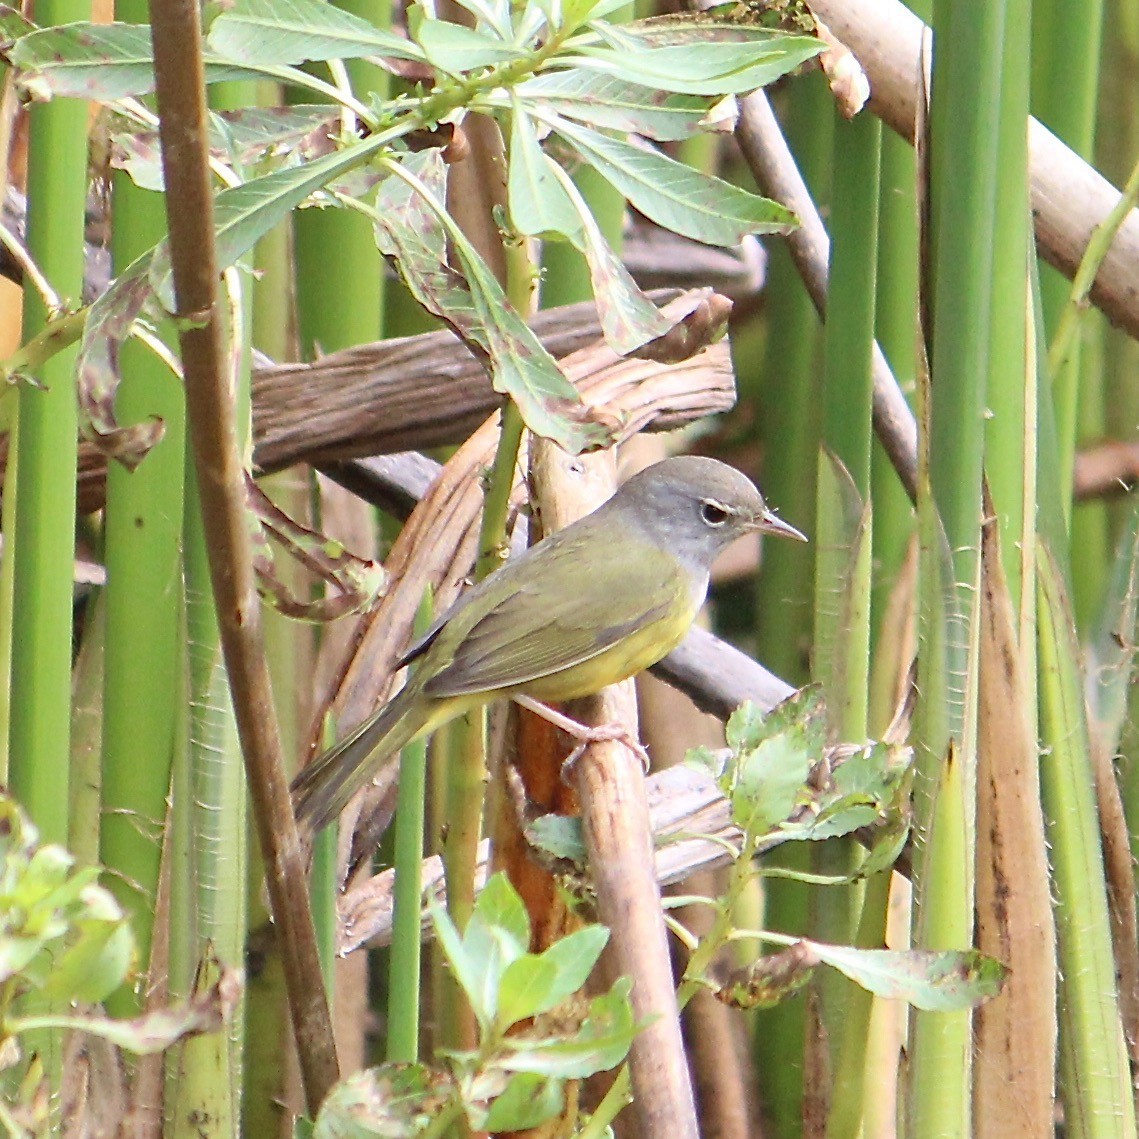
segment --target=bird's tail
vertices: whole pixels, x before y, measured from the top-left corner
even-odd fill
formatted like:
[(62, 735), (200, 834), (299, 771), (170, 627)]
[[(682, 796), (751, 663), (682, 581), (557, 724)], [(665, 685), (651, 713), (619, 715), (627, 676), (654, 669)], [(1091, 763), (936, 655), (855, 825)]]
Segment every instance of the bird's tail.
[(428, 726), (431, 716), (431, 701), (421, 697), (416, 685), (408, 684), (377, 713), (368, 719), (342, 740), (307, 764), (295, 779), (291, 787), (293, 804), (298, 823), (320, 830), (341, 812), (358, 789), (375, 776), (383, 764)]

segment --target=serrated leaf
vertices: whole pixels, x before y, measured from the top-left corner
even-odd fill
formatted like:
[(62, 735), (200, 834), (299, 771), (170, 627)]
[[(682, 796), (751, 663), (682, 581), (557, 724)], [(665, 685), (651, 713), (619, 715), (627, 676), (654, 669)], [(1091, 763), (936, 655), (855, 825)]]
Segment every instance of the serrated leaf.
[[(375, 135), (297, 167), (279, 170), (223, 191), (215, 200), (215, 243), (219, 270), (227, 268), (253, 247), (256, 242), (313, 192), (363, 164), (391, 141), (389, 135)], [(150, 269), (150, 280), (160, 302), (167, 311), (174, 311), (173, 284), (168, 252), (163, 243), (156, 253)]]
[(802, 746), (802, 742), (790, 731), (763, 741), (754, 749), (741, 756), (735, 770), (731, 798), (733, 821), (749, 834), (763, 835), (792, 813), (815, 759)]
[(820, 961), (836, 969), (853, 981), (876, 995), (903, 1000), (917, 1008), (930, 1011), (958, 1011), (974, 1007), (999, 993), (1009, 970), (1000, 962), (975, 950), (955, 951), (863, 949), (805, 941)]
[(547, 118), (553, 128), (637, 209), (665, 228), (706, 244), (729, 247), (737, 245), (747, 234), (787, 232), (797, 224), (793, 214), (780, 205), (673, 160), (658, 151), (639, 147), (552, 115)]
[(638, 286), (605, 239), (588, 206), (568, 175), (541, 148), (529, 117), (516, 105), (511, 121), (510, 173), (508, 187), (511, 218), (518, 231), (526, 235), (561, 234), (586, 256), (593, 291), (606, 340), (617, 354), (626, 355), (668, 332), (672, 325)]
[(704, 119), (714, 100), (707, 96), (671, 93), (629, 82), (616, 76), (587, 69), (574, 68), (565, 70), (545, 72), (532, 77), (514, 88), (514, 95), (523, 102), (594, 126), (626, 133), (636, 133), (662, 141), (682, 140), (702, 132)]
[(423, 53), (415, 44), (323, 0), (237, 0), (232, 6), (222, 11), (210, 26), (206, 41), (213, 52), (228, 59), (265, 66), (370, 56), (383, 56), (411, 60), (423, 60)]
[(516, 104), (511, 119), (508, 182), (508, 200), (511, 223), (518, 233), (533, 236), (555, 233), (566, 236), (579, 248), (584, 244), (578, 212), (553, 170), (554, 165), (541, 148), (530, 117), (518, 109)]
[(606, 341), (616, 354), (626, 355), (667, 334), (674, 326), (641, 290), (603, 235), (588, 205), (566, 172), (547, 158), (552, 172), (564, 191), (580, 222), (579, 239), (574, 242), (585, 256), (589, 269), (592, 288)]
[(416, 38), (428, 61), (434, 66), (450, 75), (461, 75), (469, 71), (493, 66), (523, 57), (527, 53), (510, 43), (505, 43), (480, 31), (447, 21), (424, 19), (416, 32)]

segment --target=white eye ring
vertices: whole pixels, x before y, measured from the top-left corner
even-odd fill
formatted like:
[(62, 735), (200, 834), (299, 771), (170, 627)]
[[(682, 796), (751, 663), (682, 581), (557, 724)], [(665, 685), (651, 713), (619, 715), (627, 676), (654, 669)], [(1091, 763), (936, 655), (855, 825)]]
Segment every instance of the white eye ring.
[(732, 514), (720, 504), (711, 499), (703, 500), (700, 506), (700, 515), (705, 524), (715, 528), (725, 526)]

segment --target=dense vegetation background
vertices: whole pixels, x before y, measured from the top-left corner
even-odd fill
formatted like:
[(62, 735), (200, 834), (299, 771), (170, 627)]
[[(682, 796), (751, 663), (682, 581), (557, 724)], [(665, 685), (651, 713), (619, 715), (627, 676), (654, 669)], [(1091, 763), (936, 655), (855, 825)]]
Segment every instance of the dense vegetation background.
[[(373, 1066), (326, 1101), (319, 1135), (523, 1130), (741, 1136), (1134, 1136), (1139, 984), (1132, 838), (1138, 806), (1130, 712), (1139, 522), (1131, 497), (1139, 406), (1139, 14), (1127, 1), (943, 0), (912, 13), (889, 0), (822, 0), (813, 6), (740, 4), (704, 16), (603, 2), (332, 7), (315, 0), (244, 0), (200, 17), (194, 6), (40, 0), (25, 16), (5, 8), (5, 249), (5, 395), (0, 631), (0, 747), (18, 812), (5, 803), (0, 982), (7, 1133), (281, 1135), (319, 1107), (338, 1077)], [(298, 837), (285, 791), (297, 763), (375, 707), (413, 630), (504, 556), (517, 512), (560, 526), (612, 491), (614, 442), (627, 469), (679, 449), (713, 454), (745, 469), (810, 543), (739, 547), (717, 574), (709, 621), (742, 655), (707, 637), (655, 676), (605, 698), (602, 719), (639, 717), (654, 773), (617, 743), (594, 748), (563, 783), (558, 739), (520, 714), (492, 712), (489, 758), (477, 716), (405, 755), (399, 788), (373, 788), (331, 834)], [(727, 769), (681, 767), (687, 747), (722, 747), (721, 723), (744, 695), (766, 710), (808, 681), (818, 686), (765, 722), (747, 712), (732, 722)], [(420, 860), (438, 897), (420, 961)], [(203, 49), (211, 118), (195, 65)]]

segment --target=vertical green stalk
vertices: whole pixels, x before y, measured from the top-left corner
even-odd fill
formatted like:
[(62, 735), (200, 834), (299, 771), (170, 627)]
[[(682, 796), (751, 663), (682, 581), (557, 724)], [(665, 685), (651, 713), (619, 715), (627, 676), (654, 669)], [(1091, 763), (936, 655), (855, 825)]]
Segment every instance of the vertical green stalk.
[[(166, 427), (163, 438), (133, 473), (115, 462), (109, 463), (105, 520), (105, 557), (107, 569), (103, 739), (103, 809), (100, 818), (100, 858), (111, 872), (107, 881), (132, 919), (143, 965), (148, 964), (176, 728), (181, 711), (181, 555), (185, 434), (182, 384), (150, 350), (132, 341), (122, 351), (122, 382), (115, 405), (124, 424), (160, 418)], [(162, 195), (137, 188), (124, 173), (114, 177), (112, 253), (116, 274), (166, 234)], [(149, 19), (145, 0), (118, 0), (116, 19), (143, 24)], [(140, 992), (118, 999), (119, 1012), (137, 1011)]]
[[(303, 210), (294, 215), (297, 313), (302, 359), (311, 360), (318, 355), (379, 339), (382, 326), (384, 279), (384, 262), (376, 247), (369, 218), (356, 211), (343, 209)], [(371, 95), (382, 97), (388, 93), (389, 78), (383, 70), (363, 60), (350, 60), (345, 64), (354, 95), (365, 103)], [(340, 0), (337, 6), (380, 27), (390, 27), (392, 6), (377, 0)], [(312, 101), (312, 92), (304, 93), (305, 100)]]
[[(914, 942), (921, 947), (966, 948), (972, 941), (976, 719), (976, 623), (982, 460), (992, 313), (992, 271), (1005, 4), (988, 0), (935, 0), (934, 11), (935, 48), (930, 125), (931, 328), (927, 330), (933, 383), (923, 396), (922, 419), (928, 431), (919, 494), (919, 523), (921, 535), (920, 700), (917, 718), (916, 854)], [(909, 1127), (914, 1135), (966, 1135), (970, 1124), (970, 1017), (917, 1012), (914, 1016), (908, 1093)]]
[[(1103, 24), (1103, 0), (1085, 0), (1077, 5), (1058, 0), (1035, 0), (1035, 17), (1032, 22), (1032, 110), (1036, 116), (1079, 155), (1090, 160), (1093, 149), (1100, 52)], [(1080, 422), (1081, 381), (1094, 378), (1081, 368), (1079, 348), (1075, 348), (1065, 366), (1051, 378), (1060, 452), (1062, 486), (1069, 487)], [(1045, 265), (1041, 271), (1041, 291), (1045, 322), (1049, 340), (1056, 327), (1070, 290), (1069, 282), (1057, 271)], [(1083, 553), (1074, 533), (1072, 551), (1077, 558), (1102, 566), (1107, 549), (1103, 545)]]
[[(815, 510), (819, 433), (819, 384), (816, 378), (820, 341), (820, 322), (785, 245), (772, 242), (767, 266), (764, 340), (759, 345), (753, 326), (733, 331), (733, 353), (739, 385), (759, 390), (764, 448), (762, 484), (766, 498), (804, 529)], [(806, 649), (811, 639), (813, 615), (814, 545), (775, 542), (765, 544), (758, 582), (757, 629), (758, 656), (779, 675), (795, 684), (807, 680)], [(790, 1139), (801, 1131), (804, 1071), (805, 1001), (787, 1001), (758, 1013), (752, 1044), (766, 1111), (774, 1139)], [(785, 130), (800, 167), (816, 198), (825, 197), (830, 169), (833, 123), (831, 95), (821, 75), (809, 75), (786, 90)], [(765, 926), (807, 933), (809, 888), (791, 880), (771, 879), (764, 888)], [(785, 848), (787, 862), (807, 871), (806, 852)]]
[(998, 519), (1004, 571), (1014, 607), (1034, 608), (1035, 588), (1031, 573), (1036, 494), (1037, 433), (1035, 423), (1035, 367), (1030, 367), (1027, 352), (1029, 329), (1028, 259), (1030, 254), (1027, 138), (1025, 124), (1028, 112), (1029, 79), (1028, 52), (1033, 0), (1008, 0), (999, 123), (999, 154), (996, 217), (991, 254), (993, 287), (987, 399), (990, 417), (986, 426), (985, 469)]
[[(68, 837), (67, 798), (70, 721), (71, 653), (77, 421), (73, 374), (77, 350), (74, 346), (58, 353), (35, 376), (41, 387), (22, 386), (19, 397), (18, 495), (13, 514), (15, 551), (9, 782), (14, 793), (31, 815), (43, 841), (65, 843)], [(84, 272), (84, 215), (87, 183), (86, 104), (71, 99), (29, 107), (27, 244), (31, 255), (66, 305), (79, 304)], [(43, 0), (35, 16), (44, 25), (89, 19), (91, 6), (83, 0)], [(25, 285), (23, 333), (25, 340), (40, 331), (52, 316), (33, 286)]]
[[(869, 682), (871, 509), (870, 494), (871, 460), (872, 349), (874, 342), (881, 123), (868, 115), (849, 121), (835, 120), (830, 282), (825, 330), (825, 379), (823, 389), (823, 449), (819, 456), (816, 542), (815, 671), (824, 688), (828, 709), (828, 730), (833, 740), (866, 738)], [(832, 1045), (833, 1082), (827, 1136), (856, 1139), (861, 1128), (864, 1057), (870, 1002), (854, 995), (850, 983), (837, 978), (821, 985), (823, 1017)], [(841, 886), (819, 893), (815, 919), (818, 937), (849, 943), (857, 930), (862, 889)], [(816, 871), (840, 875), (856, 868), (862, 856), (850, 840), (834, 840), (813, 851)]]
[(1059, 566), (1042, 543), (1039, 571), (1039, 670), (1041, 737), (1045, 746), (1041, 767), (1041, 789), (1045, 806), (1056, 906), (1058, 960), (1062, 982), (1059, 995), (1060, 1073), (1067, 1131), (1075, 1139), (1135, 1139), (1136, 1121), (1128, 1060), (1122, 1030), (1110, 936), (1110, 925), (1093, 786), (1092, 763), (1078, 641)]
[[(903, 391), (913, 391), (916, 383), (916, 345), (919, 244), (915, 182), (916, 164), (912, 147), (890, 131), (882, 139), (877, 290), (875, 314), (877, 340)], [(874, 506), (873, 556), (875, 568), (872, 595), (871, 637), (874, 644), (880, 635), (883, 617), (914, 529), (913, 512), (910, 501), (881, 445), (875, 440), (872, 453), (872, 499)], [(876, 681), (871, 718), (877, 731), (891, 716), (895, 676), (883, 673)]]
[[(422, 889), (421, 872), (424, 849), (427, 761), (426, 741), (419, 740), (405, 746), (401, 755), (395, 821), (395, 879), (393, 905), (392, 945), (389, 962), (389, 980), (387, 1058), (390, 1062), (415, 1062), (419, 1057), (419, 1017), (421, 982), (421, 942)], [(426, 631), (432, 615), (430, 590), (422, 602), (416, 624), (417, 637)]]
[[(197, 485), (188, 448), (181, 454), (186, 490), (182, 535), (184, 550), (187, 727), (184, 747), (176, 756), (176, 784), (186, 795), (188, 806), (175, 803), (176, 838), (186, 877), (176, 884), (185, 895), (185, 902), (171, 913), (171, 989), (185, 998), (217, 978), (219, 965), (234, 966), (243, 960), (248, 930), (246, 896), (249, 845), (244, 773), (220, 641)], [(172, 1126), (180, 1134), (193, 1135), (196, 1120), (209, 1119), (221, 1135), (236, 1134), (241, 1114), (244, 1009), (239, 1007), (223, 1032), (185, 1042), (179, 1051), (177, 1067), (170, 1068), (167, 1094)], [(240, 350), (236, 391), (238, 423), (246, 438), (250, 429), (250, 310), (244, 290), (240, 297), (241, 326), (233, 330)], [(257, 89), (252, 83), (229, 83), (210, 91), (213, 107), (235, 110), (254, 103)], [(230, 285), (240, 279), (231, 273)]]
[[(369, 218), (356, 211), (344, 209), (302, 210), (293, 218), (296, 303), (301, 359), (310, 360), (319, 355), (380, 339), (383, 326), (384, 262), (376, 246)], [(314, 917), (326, 970), (332, 958), (335, 935), (335, 828), (329, 828), (317, 838), (312, 882)], [(354, 95), (365, 102), (371, 93), (383, 97), (388, 91), (388, 77), (380, 68), (359, 59), (345, 64)], [(390, 26), (391, 6), (375, 0), (344, 0), (338, 6), (381, 27)]]
[[(766, 282), (766, 340), (760, 351), (751, 347), (753, 333), (747, 328), (733, 334), (734, 358), (741, 388), (755, 388), (760, 394), (765, 452), (762, 483), (765, 496), (786, 516), (803, 525), (814, 511), (819, 424), (816, 375), (819, 320), (784, 244), (771, 243)], [(791, 682), (806, 681), (806, 646), (810, 641), (812, 622), (813, 549), (798, 543), (767, 543), (758, 581), (757, 632), (760, 658), (775, 672)], [(805, 178), (818, 198), (829, 168), (833, 122), (830, 94), (821, 76), (809, 76), (786, 92), (785, 130)]]

